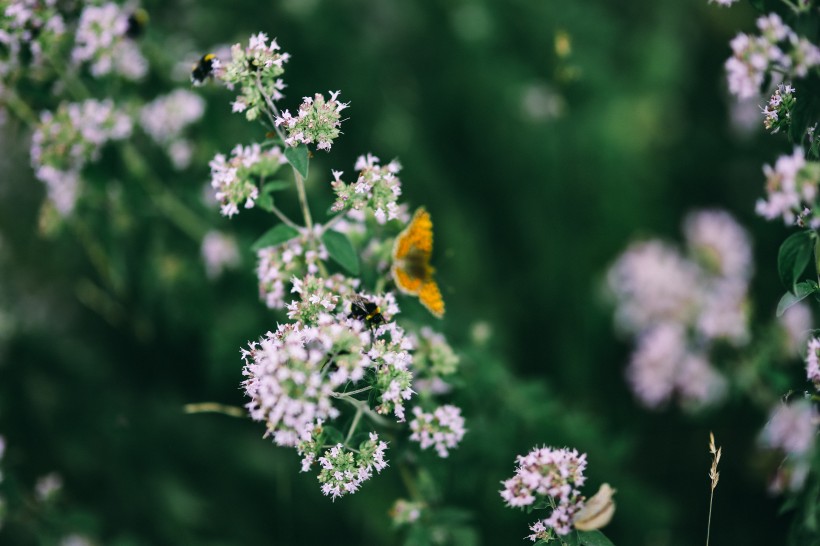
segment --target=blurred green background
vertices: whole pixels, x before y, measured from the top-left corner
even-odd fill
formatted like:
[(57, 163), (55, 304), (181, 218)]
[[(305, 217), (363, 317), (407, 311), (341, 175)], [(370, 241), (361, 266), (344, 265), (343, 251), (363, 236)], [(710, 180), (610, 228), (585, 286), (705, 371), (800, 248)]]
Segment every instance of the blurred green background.
[[(745, 3), (726, 10), (701, 0), (439, 1), (286, 0), (281, 2), (145, 1), (151, 20), (145, 47), (197, 53), (265, 31), (290, 53), (285, 105), (294, 110), (303, 94), (338, 89), (350, 104), (342, 135), (329, 155), (316, 154), (308, 186), (315, 212), (331, 204), (330, 168), (351, 172), (356, 156), (369, 151), (384, 159), (400, 158), (406, 201), (429, 208), (436, 226), (436, 266), (449, 311), (439, 326), (463, 357), (463, 386), (453, 399), (463, 407), (470, 432), (449, 460), (434, 465), (444, 504), (469, 511), (466, 529), (453, 531), (448, 544), (521, 544), (533, 517), (504, 507), (497, 491), (514, 470), (514, 457), (538, 445), (569, 445), (589, 454), (589, 495), (605, 480), (618, 490), (616, 519), (605, 531), (617, 545), (673, 546), (703, 543), (708, 509), (708, 431), (714, 430), (724, 454), (712, 525), (712, 544), (781, 544), (790, 516), (778, 514), (779, 500), (766, 495), (766, 475), (756, 457), (755, 437), (766, 417), (745, 400), (731, 400), (718, 410), (687, 418), (674, 409), (651, 413), (638, 406), (622, 378), (630, 347), (613, 333), (611, 311), (600, 296), (604, 270), (633, 238), (654, 235), (677, 240), (683, 214), (694, 207), (725, 207), (752, 232), (755, 243), (754, 315), (763, 322), (772, 318), (780, 289), (773, 264), (786, 229), (753, 216), (754, 202), (763, 192), (762, 162), (771, 162), (786, 143), (763, 136), (755, 105), (751, 131), (733, 124), (722, 68), (735, 32), (753, 29), (754, 13)], [(65, 490), (47, 512), (9, 523), (0, 534), (2, 544), (52, 544), (69, 531), (83, 532), (100, 544), (277, 544), (402, 544), (405, 536), (391, 528), (387, 512), (394, 498), (407, 495), (394, 468), (366, 484), (360, 493), (333, 503), (321, 495), (314, 476), (300, 473), (297, 455), (263, 439), (260, 425), (217, 415), (184, 415), (182, 404), (204, 400), (242, 405), (240, 348), (284, 319), (259, 303), (249, 244), (268, 226), (269, 218), (255, 210), (229, 221), (209, 212), (213, 226), (239, 236), (244, 248), (242, 269), (209, 284), (197, 256), (199, 247), (166, 222), (150, 220), (151, 202), (124, 183), (125, 206), (88, 223), (88, 234), (67, 232), (48, 240), (37, 234), (38, 211), (45, 192), (28, 167), (28, 130), (12, 118), (3, 127), (0, 161), (0, 308), (7, 316), (0, 343), (0, 432), (9, 443), (3, 467), (24, 488), (51, 470), (63, 476)], [(229, 112), (230, 93), (209, 87), (207, 116), (195, 132), (198, 166), (189, 174), (161, 181), (197, 208), (212, 154), (264, 137), (262, 129)], [(98, 293), (100, 282), (77, 241), (86, 235), (102, 243), (124, 278), (115, 302)], [(484, 346), (470, 336), (478, 322), (490, 325), (493, 337)], [(116, 158), (102, 158), (110, 179), (126, 178)], [(169, 89), (159, 80), (140, 89), (147, 99)], [(408, 315), (430, 321), (411, 300), (403, 300)]]

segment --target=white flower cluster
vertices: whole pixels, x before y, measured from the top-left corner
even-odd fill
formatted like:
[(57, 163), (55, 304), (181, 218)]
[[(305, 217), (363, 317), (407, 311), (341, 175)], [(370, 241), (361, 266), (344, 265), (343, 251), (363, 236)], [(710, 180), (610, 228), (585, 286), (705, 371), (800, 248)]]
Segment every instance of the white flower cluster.
[(85, 536), (77, 534), (71, 534), (66, 536), (61, 539), (58, 546), (94, 546), (94, 543), (90, 539)]
[[(0, 15), (0, 44), (3, 50), (0, 54), (0, 80), (16, 69), (43, 66), (44, 55), (56, 45), (65, 32), (65, 21), (55, 8), (56, 0), (12, 0), (0, 3), (0, 7), (3, 11)], [(30, 60), (25, 59), (29, 54)]]
[(204, 236), (201, 246), (201, 252), (207, 276), (211, 279), (219, 277), (225, 269), (229, 269), (234, 267), (239, 264), (240, 259), (239, 250), (235, 238), (215, 230), (211, 230)]
[(791, 356), (795, 356), (802, 355), (806, 348), (806, 345), (809, 340), (813, 323), (813, 318), (810, 306), (804, 302), (800, 302), (787, 309), (783, 315), (778, 318), (778, 322), (783, 335), (783, 348), (786, 355)]
[(294, 118), (287, 109), (275, 120), (276, 127), (284, 126), (288, 134), (284, 144), (294, 148), (300, 144), (317, 144), (317, 149), (330, 150), (333, 141), (340, 133), (339, 128), (341, 124), (341, 111), (348, 107), (348, 103), (341, 103), (337, 99), (341, 91), (330, 92), (330, 98), (327, 102), (322, 94), (316, 93), (313, 98), (305, 96)]
[[(323, 244), (319, 243), (316, 249), (311, 248), (310, 235), (306, 228), (298, 236), (278, 245), (261, 248), (257, 253), (258, 264), (256, 271), (259, 284), (260, 297), (270, 309), (284, 309), (286, 305), (285, 300), (285, 285), (293, 278), (301, 278), (307, 274), (314, 275), (319, 272), (319, 262), (329, 258), (327, 250)], [(351, 287), (357, 287), (358, 282)], [(318, 234), (318, 226), (316, 232)]]
[(89, 63), (92, 76), (99, 77), (114, 73), (131, 80), (138, 80), (144, 77), (148, 70), (148, 65), (135, 43), (126, 36), (129, 25), (130, 12), (117, 4), (111, 2), (100, 5), (86, 5), (81, 13), (75, 38), (75, 46), (72, 52), (72, 60), (77, 65)]
[[(410, 352), (413, 348), (412, 341), (404, 335), (404, 330), (397, 326), (394, 321), (379, 327), (376, 331), (379, 338), (374, 341), (367, 355), (373, 363), (375, 370), (375, 382), (374, 387), (381, 393), (376, 411), (381, 414), (388, 414), (392, 412), (399, 422), (405, 422), (405, 412), (404, 401), (409, 400), (414, 393), (412, 389), (413, 377), (410, 367), (412, 360)], [(389, 337), (384, 336), (389, 333)]]
[(820, 162), (807, 162), (802, 147), (796, 147), (791, 155), (783, 155), (778, 158), (774, 166), (764, 165), (763, 170), (766, 177), (766, 199), (759, 199), (755, 206), (757, 214), (769, 220), (781, 217), (786, 225), (797, 225), (814, 229), (820, 227), (820, 219), (816, 217), (815, 209), (820, 181)]
[(528, 537), (532, 541), (546, 539), (551, 530), (562, 536), (570, 533), (575, 514), (584, 506), (583, 497), (578, 488), (582, 486), (586, 479), (583, 474), (587, 464), (585, 453), (580, 455), (576, 449), (542, 447), (534, 449), (524, 456), (518, 456), (515, 476), (503, 482), (504, 488), (499, 492), (509, 507), (523, 508), (533, 506), (542, 501), (549, 500), (553, 508), (550, 516), (532, 524), (530, 528), (533, 534)]
[(387, 445), (384, 441), (380, 441), (376, 433), (370, 432), (369, 440), (363, 443), (356, 454), (348, 450), (340, 443), (326, 451), (324, 455), (317, 459), (322, 469), (318, 477), (323, 494), (330, 496), (333, 500), (346, 494), (356, 492), (363, 482), (371, 478), (374, 469), (379, 473), (388, 466), (384, 458)]
[[(394, 322), (384, 324), (371, 331), (363, 321), (349, 315), (350, 299), (332, 291), (335, 283), (309, 275), (304, 279), (293, 279), (294, 289), (301, 298), (289, 306), (289, 311), (297, 322), (283, 325), (243, 352), (246, 380), (243, 385), (251, 401), (248, 405), (252, 418), (265, 421), (277, 444), (291, 446), (310, 439), (310, 431), (317, 419), (331, 419), (339, 415), (330, 402), (335, 390), (349, 383), (352, 387), (364, 379), (366, 371), (372, 371), (372, 388), (379, 392), (377, 411), (382, 414), (393, 413), (399, 422), (405, 421), (404, 402), (412, 397), (411, 342)], [(352, 297), (349, 285), (345, 288)]]
[(250, 37), (247, 48), (236, 43), (231, 49), (232, 60), (224, 68), (217, 58), (212, 61), (212, 69), (216, 77), (222, 80), (232, 89), (236, 86), (240, 86), (240, 93), (234, 102), (232, 108), (233, 112), (244, 112), (247, 119), (253, 121), (269, 109), (266, 98), (275, 102), (283, 97), (281, 93), (285, 86), (280, 77), (284, 72), (284, 63), (288, 61), (290, 56), (288, 53), (280, 53), (280, 48), (275, 39), (269, 40), (267, 34), (259, 33)]
[(457, 447), (466, 432), (460, 408), (452, 405), (439, 406), (433, 413), (424, 412), (418, 405), (412, 409), (415, 417), (409, 424), (412, 433), (410, 439), (419, 442), (421, 449), (426, 449), (433, 446), (440, 457), (445, 458), (449, 455), (449, 450)]
[[(454, 372), (458, 360), (443, 338), (426, 329), (419, 338), (407, 334), (394, 320), (399, 311), (393, 293), (369, 294), (360, 289), (361, 280), (327, 272), (329, 259), (350, 270), (349, 250), (368, 261), (390, 260), (392, 240), (379, 237), (368, 239), (368, 226), (362, 210), (348, 210), (325, 223), (300, 228), (272, 204), (268, 193), (281, 188), (280, 181), (264, 181), (288, 160), (279, 148), (268, 149), (258, 145), (236, 147), (229, 158), (219, 153), (210, 164), (213, 186), (224, 216), (237, 214), (240, 204), (248, 208), (256, 205), (277, 215), (284, 222), (263, 236), (257, 249), (259, 294), (269, 308), (286, 309), (288, 321), (242, 351), (244, 380), (242, 386), (250, 400), (246, 405), (252, 419), (264, 422), (276, 445), (293, 447), (301, 457), (302, 471), (308, 471), (318, 462), (323, 494), (336, 498), (357, 491), (363, 482), (387, 466), (383, 456), (387, 446), (371, 428), (368, 439), (358, 444), (364, 419), (381, 426), (390, 422), (386, 415), (405, 423), (408, 402), (413, 396), (413, 354), (416, 340), (424, 343), (425, 374)], [(278, 44), (261, 34), (252, 37), (247, 48), (233, 46), (231, 63), (223, 64), (211, 54), (203, 57), (193, 71), (193, 80), (202, 81), (211, 75), (231, 86), (241, 85), (241, 93), (234, 103), (234, 111), (244, 111), (249, 120), (266, 113), (288, 133), (284, 146), (314, 144), (327, 151), (339, 133), (340, 113), (347, 105), (338, 101), (338, 92), (306, 98), (295, 117), (285, 110), (281, 115), (273, 102), (281, 98), (283, 65), (289, 55), (280, 53)], [(446, 456), (464, 436), (464, 421), (458, 408), (447, 405), (428, 415), (417, 409), (414, 430), (418, 441)], [(408, 215), (395, 203), (400, 193), (397, 161), (382, 168), (374, 156), (359, 159), (356, 168), (362, 172), (363, 193), (371, 199), (385, 191), (384, 208), (376, 216), (380, 222)], [(355, 413), (345, 434), (332, 425), (345, 409)], [(387, 264), (376, 273), (389, 275)], [(303, 189), (297, 172), (295, 167), (297, 189)], [(300, 190), (303, 212), (307, 205)], [(305, 224), (311, 224), (309, 215), (305, 212)]]
[(715, 3), (722, 6), (728, 7), (737, 2), (739, 0), (709, 0), (709, 3)]
[(764, 447), (782, 451), (786, 457), (770, 486), (773, 491), (780, 492), (787, 490), (796, 491), (801, 489), (810, 468), (810, 460), (814, 449), (817, 432), (817, 424), (820, 417), (816, 408), (807, 400), (799, 400), (794, 402), (780, 404), (770, 412), (769, 420), (760, 435), (760, 442)]
[(807, 347), (806, 366), (807, 379), (812, 382), (817, 390), (820, 390), (820, 338), (814, 337), (808, 341)]
[(657, 407), (668, 401), (676, 393), (684, 404), (697, 406), (712, 403), (722, 398), (726, 390), (726, 381), (709, 363), (705, 354), (691, 347), (686, 331), (680, 323), (662, 323), (656, 327), (645, 331), (637, 338), (637, 346), (631, 357), (626, 372), (626, 376), (633, 391), (643, 404), (651, 408)]
[(399, 526), (413, 523), (420, 518), (425, 507), (425, 504), (421, 502), (415, 502), (404, 499), (397, 499), (389, 513), (394, 525)]
[(70, 215), (76, 203), (81, 170), (88, 162), (97, 160), (106, 142), (128, 138), (132, 131), (132, 122), (128, 116), (119, 112), (110, 99), (100, 101), (90, 99), (80, 103), (62, 103), (56, 112), (43, 111), (32, 138), (31, 159), (36, 177), (46, 184), (49, 199), (62, 216)]
[(333, 348), (334, 340), (328, 332), (320, 332), (318, 327), (303, 327), (297, 324), (280, 324), (275, 333), (269, 333), (258, 342), (251, 343), (248, 349), (242, 349), (242, 356), (245, 362), (243, 373), (247, 378), (242, 384), (251, 400), (247, 405), (252, 419), (266, 422), (267, 434), (273, 434), (273, 440), (278, 445), (294, 447), (301, 441), (310, 440), (310, 431), (315, 421), (336, 417), (339, 412), (332, 404), (331, 397), (334, 387), (322, 372), (329, 356), (328, 347)]
[(401, 182), (397, 175), (402, 168), (396, 159), (384, 166), (380, 165), (380, 159), (369, 153), (358, 158), (354, 168), (358, 173), (356, 183), (348, 184), (341, 180), (342, 171), (332, 171), (335, 180), (330, 183), (336, 195), (336, 200), (331, 209), (335, 211), (371, 209), (378, 223), (383, 224), (389, 220), (400, 219), (407, 214), (403, 207), (396, 203), (401, 194)]
[(764, 128), (774, 134), (782, 129), (786, 130), (791, 122), (791, 111), (796, 101), (795, 95), (795, 89), (789, 84), (779, 84), (767, 104), (762, 110), (764, 118)]
[(820, 48), (798, 35), (775, 13), (758, 18), (757, 25), (762, 34), (755, 36), (740, 33), (730, 43), (734, 55), (725, 62), (728, 80), (729, 91), (740, 99), (759, 96), (766, 72), (789, 76), (804, 77), (812, 67), (820, 66)]
[(63, 479), (58, 473), (52, 472), (38, 478), (35, 483), (34, 488), (35, 497), (41, 502), (47, 502), (53, 499), (63, 489)]
[(205, 108), (205, 101), (198, 95), (183, 89), (178, 89), (168, 94), (159, 97), (142, 107), (139, 116), (140, 125), (146, 133), (159, 145), (163, 147), (170, 157), (175, 167), (180, 170), (186, 168), (190, 163), (193, 152), (193, 144), (188, 140), (181, 137), (185, 128), (199, 120), (203, 116)]
[(291, 292), (300, 296), (286, 306), (288, 318), (307, 325), (314, 325), (327, 316), (333, 313), (339, 304), (341, 297), (340, 287), (346, 293), (353, 292), (346, 287), (335, 286), (332, 280), (325, 281), (310, 274), (303, 278), (294, 277), (291, 279), (292, 287)]
[(220, 212), (224, 215), (230, 217), (238, 213), (240, 204), (247, 208), (252, 208), (259, 195), (259, 188), (255, 179), (262, 179), (277, 172), (280, 166), (288, 162), (278, 147), (263, 149), (260, 144), (255, 143), (249, 146), (237, 145), (231, 152), (230, 159), (223, 154), (217, 154), (209, 164), (211, 171), (211, 185), (216, 191), (216, 198), (221, 204)]
[(747, 291), (753, 268), (749, 236), (728, 213), (721, 211), (700, 211), (688, 215), (683, 225), (689, 256), (683, 256), (676, 248), (656, 240), (632, 244), (608, 271), (608, 286), (616, 302), (616, 322), (621, 330), (636, 336), (637, 344), (626, 373), (630, 384), (637, 397), (649, 407), (658, 407), (677, 393), (687, 405), (697, 406), (717, 402), (725, 392), (725, 380), (709, 363), (708, 355), (714, 341), (723, 340), (739, 347), (749, 341)]

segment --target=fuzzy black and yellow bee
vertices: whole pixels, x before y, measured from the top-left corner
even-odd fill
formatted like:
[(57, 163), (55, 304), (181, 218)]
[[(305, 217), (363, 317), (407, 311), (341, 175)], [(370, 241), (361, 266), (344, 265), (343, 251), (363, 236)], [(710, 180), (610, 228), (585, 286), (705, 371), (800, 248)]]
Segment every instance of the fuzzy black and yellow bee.
[(385, 323), (386, 321), (379, 306), (366, 298), (357, 295), (353, 297), (351, 304), (351, 310), (349, 317), (364, 321), (367, 326), (371, 328)]
[(129, 16), (127, 22), (126, 36), (133, 39), (137, 38), (143, 35), (149, 21), (149, 16), (147, 11), (141, 8), (137, 8)]
[(191, 80), (194, 85), (202, 85), (205, 81), (205, 80), (213, 75), (214, 61), (217, 57), (212, 53), (207, 53), (192, 67)]

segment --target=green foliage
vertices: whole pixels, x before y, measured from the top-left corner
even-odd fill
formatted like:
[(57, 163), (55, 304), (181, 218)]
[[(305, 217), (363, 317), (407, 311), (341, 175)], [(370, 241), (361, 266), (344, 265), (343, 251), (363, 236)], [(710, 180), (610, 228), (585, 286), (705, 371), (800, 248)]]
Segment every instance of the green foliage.
[(292, 167), (301, 175), (303, 179), (307, 179), (309, 170), (309, 152), (306, 145), (302, 144), (296, 147), (286, 147), (284, 151), (285, 156)]
[[(778, 250), (770, 226), (751, 215), (751, 203), (763, 193), (760, 162), (773, 160), (771, 144), (754, 135), (741, 138), (727, 128), (728, 106), (716, 92), (732, 35), (754, 30), (747, 3), (724, 9), (698, 2), (639, 0), (614, 10), (611, 0), (585, 0), (556, 7), (548, 2), (377, 3), (369, 2), (163, 2), (149, 0), (150, 27), (142, 42), (158, 72), (138, 87), (146, 98), (170, 89), (172, 69), (194, 51), (194, 59), (218, 43), (246, 42), (250, 32), (266, 31), (294, 55), (286, 91), (289, 103), (329, 82), (350, 98), (349, 120), (330, 157), (315, 158), (314, 186), (306, 188), (326, 207), (319, 190), (331, 168), (348, 170), (367, 148), (381, 157), (399, 156), (408, 173), (403, 190), (410, 203), (427, 205), (436, 223), (436, 252), (448, 313), (442, 325), (464, 359), (465, 391), (453, 397), (468, 418), (465, 444), (423, 481), (425, 494), (475, 515), (408, 531), (422, 544), (523, 544), (528, 515), (502, 507), (497, 483), (511, 472), (515, 455), (541, 444), (572, 445), (589, 454), (590, 485), (609, 479), (619, 490), (615, 518), (606, 532), (618, 545), (664, 543), (673, 546), (702, 543), (705, 493), (691, 484), (706, 475), (704, 440), (709, 429), (724, 430), (732, 453), (751, 453), (763, 418), (738, 398), (727, 413), (711, 412), (687, 421), (670, 409), (654, 415), (639, 407), (624, 385), (625, 346), (612, 334), (611, 319), (596, 290), (601, 273), (635, 233), (672, 233), (686, 209), (708, 203), (735, 211), (753, 231), (759, 256), (755, 316), (766, 318), (780, 294), (771, 258)], [(117, 149), (104, 150), (97, 178), (112, 185), (87, 206), (88, 216), (45, 239), (36, 234), (43, 186), (31, 178), (26, 129), (9, 110), (0, 189), (0, 311), (15, 318), (0, 328), (0, 430), (8, 444), (3, 475), (20, 475), (28, 492), (35, 477), (56, 469), (67, 481), (64, 501), (77, 509), (58, 521), (9, 521), (0, 533), (0, 543), (56, 544), (56, 530), (84, 531), (103, 544), (402, 544), (405, 536), (390, 526), (386, 507), (406, 491), (394, 460), (382, 478), (355, 496), (331, 503), (319, 495), (314, 478), (300, 474), (298, 456), (274, 448), (257, 427), (219, 415), (182, 415), (182, 404), (208, 399), (242, 406), (239, 347), (283, 318), (259, 306), (252, 261), (212, 283), (203, 273), (199, 242), (161, 217), (169, 202), (142, 188), (147, 178), (121, 160)], [(274, 216), (242, 215), (229, 224), (199, 202), (207, 162), (217, 152), (260, 136), (230, 110), (228, 93), (205, 86), (209, 112), (195, 133), (194, 169), (178, 174), (159, 152), (145, 157), (160, 183), (214, 226), (234, 234), (246, 249)], [(775, 517), (778, 502), (765, 494), (766, 472), (740, 456), (724, 458), (725, 507), (713, 524), (713, 544), (782, 544), (790, 519)], [(51, 87), (19, 90), (36, 112), (53, 106)], [(307, 178), (307, 150), (303, 146), (285, 151), (291, 165)], [(553, 41), (561, 29), (573, 43), (569, 57), (558, 60)], [(296, 234), (281, 223), (261, 246), (284, 242)], [(490, 341), (481, 345), (469, 333), (478, 322), (489, 330)], [(267, 211), (275, 193), (263, 184), (259, 205)], [(276, 205), (295, 217), (299, 211), (278, 195)], [(556, 268), (556, 257), (573, 262), (572, 268)], [(766, 9), (781, 9), (782, 1), (766, 0)], [(803, 533), (794, 544), (817, 543)]]
[(321, 239), (328, 251), (330, 257), (349, 272), (354, 275), (358, 275), (360, 270), (358, 256), (349, 239), (344, 234), (331, 230), (327, 230), (322, 234)]
[(795, 293), (797, 282), (810, 262), (814, 249), (816, 234), (810, 230), (805, 230), (793, 234), (786, 239), (781, 246), (778, 253), (778, 271), (782, 282), (785, 287)]
[(613, 543), (601, 532), (597, 530), (591, 531), (578, 531), (577, 533), (579, 540), (581, 546), (613, 546)]
[(776, 315), (779, 317), (783, 315), (785, 311), (797, 303), (820, 290), (817, 282), (813, 281), (804, 281), (794, 285), (793, 292), (786, 292), (781, 298), (777, 306)]
[(278, 224), (267, 231), (250, 246), (254, 252), (266, 247), (279, 245), (299, 235), (299, 232), (295, 229), (285, 224)]
[(820, 121), (820, 97), (817, 95), (820, 90), (820, 77), (814, 73), (810, 73), (807, 78), (794, 83), (802, 90), (798, 99), (792, 112), (792, 122), (789, 132), (789, 136), (792, 142), (797, 143), (802, 143), (806, 136), (806, 131), (808, 127)]

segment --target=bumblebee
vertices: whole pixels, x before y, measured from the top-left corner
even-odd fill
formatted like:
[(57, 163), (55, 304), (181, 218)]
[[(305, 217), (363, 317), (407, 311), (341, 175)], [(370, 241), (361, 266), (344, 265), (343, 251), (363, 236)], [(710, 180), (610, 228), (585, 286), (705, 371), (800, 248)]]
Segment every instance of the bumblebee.
[(127, 28), (125, 34), (128, 37), (134, 39), (142, 36), (145, 31), (149, 20), (149, 16), (147, 11), (141, 8), (138, 8), (129, 15), (127, 22)]
[(363, 297), (357, 295), (353, 297), (351, 304), (351, 309), (349, 317), (364, 321), (368, 327), (378, 326), (385, 323), (386, 321), (378, 305)]
[(191, 76), (191, 80), (194, 85), (202, 85), (205, 81), (205, 80), (213, 75), (213, 66), (216, 56), (212, 53), (208, 53), (201, 58), (192, 68)]

